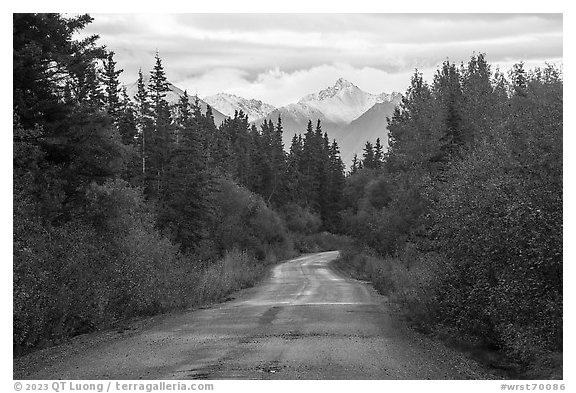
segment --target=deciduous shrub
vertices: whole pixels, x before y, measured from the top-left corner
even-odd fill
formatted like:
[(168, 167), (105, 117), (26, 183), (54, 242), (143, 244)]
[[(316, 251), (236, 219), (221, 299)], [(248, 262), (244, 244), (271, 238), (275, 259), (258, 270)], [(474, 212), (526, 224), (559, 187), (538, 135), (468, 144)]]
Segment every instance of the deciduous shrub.
[[(135, 316), (150, 315), (171, 310), (200, 305), (219, 300), (231, 292), (254, 284), (265, 271), (266, 264), (291, 254), (292, 248), (281, 221), (262, 201), (239, 187), (230, 184), (227, 212), (234, 212), (229, 221), (224, 220), (223, 227), (229, 229), (228, 240), (245, 249), (225, 250), (220, 258), (208, 259), (192, 254), (183, 255), (177, 246), (161, 235), (154, 227), (154, 217), (139, 191), (130, 187), (123, 180), (111, 180), (102, 185), (93, 184), (87, 191), (87, 201), (83, 220), (77, 219), (59, 227), (51, 226), (23, 213), (32, 207), (26, 199), (16, 200), (14, 236), (14, 348), (16, 354), (51, 344), (65, 338), (112, 325), (117, 321)], [(258, 260), (251, 251), (255, 247)]]

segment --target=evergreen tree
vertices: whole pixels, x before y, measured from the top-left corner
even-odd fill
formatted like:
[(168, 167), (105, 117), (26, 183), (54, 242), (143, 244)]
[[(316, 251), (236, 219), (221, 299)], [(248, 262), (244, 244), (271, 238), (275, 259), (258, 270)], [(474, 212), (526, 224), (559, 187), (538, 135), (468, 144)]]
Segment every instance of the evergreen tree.
[(165, 98), (169, 88), (162, 62), (157, 52), (155, 58), (156, 61), (153, 69), (150, 74), (149, 91), (151, 99), (151, 104), (153, 127), (147, 140), (149, 153), (148, 168), (146, 175), (146, 191), (149, 196), (158, 196), (162, 194), (162, 189), (164, 181), (166, 165), (170, 154), (170, 136), (173, 134), (171, 124), (171, 115), (168, 103)]
[(384, 154), (383, 147), (379, 138), (378, 137), (374, 146), (374, 164), (376, 168), (380, 168), (382, 166), (384, 159)]
[(68, 104), (73, 100), (79, 101), (73, 93), (82, 78), (83, 70), (94, 66), (94, 61), (105, 58), (105, 48), (96, 45), (97, 36), (91, 36), (80, 41), (72, 40), (73, 35), (91, 22), (92, 18), (87, 14), (72, 18), (66, 18), (58, 14), (13, 14), (13, 106), (23, 129), (32, 129), (37, 124), (43, 124), (46, 135), (58, 134), (59, 124), (74, 107)]
[(306, 132), (303, 139), (302, 156), (300, 162), (300, 172), (302, 176), (303, 201), (303, 205), (311, 210), (316, 212), (318, 211), (319, 189), (320, 185), (318, 181), (318, 175), (316, 172), (317, 166), (317, 162), (319, 158), (319, 153), (322, 144), (322, 140), (318, 138), (318, 133), (315, 133), (312, 124), (311, 120), (309, 120)]
[(276, 126), (272, 134), (271, 143), (271, 159), (273, 171), (273, 185), (272, 190), (267, 199), (270, 202), (274, 202), (277, 204), (281, 204), (284, 202), (282, 192), (285, 187), (284, 179), (284, 175), (286, 168), (286, 157), (282, 140), (283, 136), (283, 129), (281, 117), (279, 116), (277, 120)]
[(409, 170), (411, 168), (422, 168), (431, 169), (436, 167), (443, 157), (440, 147), (440, 138), (443, 130), (441, 115), (433, 96), (430, 87), (424, 80), (421, 74), (417, 70), (411, 79), (410, 86), (388, 122), (389, 136), (389, 145), (387, 157), (387, 169), (392, 172)]
[(125, 170), (122, 177), (134, 186), (142, 186), (142, 158), (139, 143), (138, 123), (137, 112), (135, 105), (129, 98), (125, 87), (123, 87), (118, 109), (117, 116), (116, 126), (119, 132), (121, 140), (125, 147)]
[(303, 194), (303, 198), (302, 203), (304, 207), (309, 207), (315, 199), (313, 181), (313, 173), (314, 169), (313, 164), (314, 154), (313, 150), (314, 138), (313, 126), (311, 120), (309, 120), (306, 131), (302, 139), (302, 151), (301, 158), (299, 162), (300, 166), (299, 171), (301, 174), (301, 182)]
[(353, 160), (352, 161), (351, 168), (349, 174), (352, 175), (356, 174), (360, 168), (359, 169), (360, 161), (358, 158), (357, 154), (354, 154)]
[(176, 116), (176, 121), (177, 125), (173, 128), (174, 134), (172, 139), (175, 144), (179, 146), (180, 138), (183, 128), (187, 125), (192, 114), (190, 106), (190, 102), (189, 97), (186, 89), (183, 94), (180, 98), (176, 106), (177, 115)]
[(241, 110), (236, 112), (233, 118), (228, 118), (220, 125), (220, 132), (225, 136), (230, 147), (230, 151), (229, 158), (225, 164), (226, 168), (226, 172), (230, 173), (235, 180), (244, 185), (250, 190), (254, 190), (257, 176), (253, 165), (252, 154), (253, 150), (252, 137), (250, 131), (250, 127), (247, 116)]
[(331, 210), (331, 193), (333, 190), (331, 189), (330, 158), (330, 145), (328, 137), (326, 133), (322, 136), (320, 121), (318, 121), (316, 131), (317, 138), (319, 138), (320, 144), (318, 150), (318, 155), (316, 163), (316, 181), (318, 185), (318, 198), (317, 202), (318, 210), (320, 213), (323, 227), (326, 228), (329, 223), (329, 218), (333, 212)]
[(137, 87), (137, 92), (135, 96), (136, 106), (135, 110), (137, 130), (138, 130), (138, 141), (141, 164), (142, 177), (145, 178), (147, 174), (147, 162), (149, 155), (149, 139), (153, 130), (152, 115), (148, 92), (141, 69), (140, 69), (138, 74)]
[(167, 107), (166, 94), (170, 89), (165, 73), (161, 58), (160, 59), (158, 51), (155, 55), (155, 64), (150, 74), (149, 89), (152, 105), (152, 109), (156, 117), (161, 116)]
[(287, 165), (285, 178), (287, 197), (288, 202), (297, 203), (302, 203), (301, 199), (303, 191), (303, 176), (301, 170), (302, 166), (303, 142), (301, 135), (294, 134), (292, 139), (289, 153), (287, 159)]
[(327, 195), (325, 214), (323, 218), (323, 224), (326, 229), (334, 233), (338, 233), (341, 229), (340, 212), (343, 208), (343, 193), (346, 179), (344, 173), (345, 167), (341, 159), (338, 145), (335, 138), (329, 148), (328, 178)]
[(109, 115), (110, 115), (117, 123), (120, 109), (120, 95), (122, 91), (118, 77), (123, 71), (122, 69), (116, 70), (116, 62), (114, 59), (114, 52), (110, 51), (103, 63), (103, 71), (100, 77), (105, 89), (104, 100), (104, 105)]
[(166, 163), (166, 173), (159, 200), (158, 226), (171, 236), (174, 241), (178, 243), (183, 251), (193, 250), (206, 235), (213, 214), (212, 195), (215, 190), (215, 181), (212, 173), (207, 166), (207, 155), (201, 144), (202, 125), (204, 116), (191, 108), (188, 96), (185, 91), (177, 106), (177, 113), (175, 120), (177, 132), (175, 134), (176, 140)]
[(72, 91), (74, 99), (85, 106), (90, 107), (94, 110), (100, 110), (104, 104), (105, 100), (104, 88), (100, 82), (101, 76), (96, 62), (93, 62), (79, 66), (74, 64), (75, 72), (74, 78), (68, 82), (68, 88)]
[(512, 89), (512, 94), (519, 96), (526, 96), (527, 92), (526, 92), (528, 84), (527, 81), (527, 77), (523, 62), (519, 62), (521, 63), (514, 64), (512, 70), (510, 70), (510, 78)]
[(121, 96), (116, 113), (117, 125), (122, 141), (126, 145), (134, 145), (138, 132), (135, 109), (133, 104), (128, 95), (125, 87), (123, 87)]
[(96, 45), (97, 36), (91, 36), (80, 41), (72, 40), (73, 35), (93, 20), (88, 14), (69, 19), (57, 14), (13, 14), (13, 98), (14, 112), (20, 127), (25, 130), (36, 129), (37, 125), (41, 126), (42, 132), (31, 134), (27, 142), (37, 147), (42, 153), (42, 165), (54, 176), (53, 193), (61, 195), (62, 204), (57, 207), (51, 203), (43, 204), (52, 213), (46, 213), (58, 224), (62, 224), (82, 214), (86, 196), (85, 190), (92, 182), (101, 183), (119, 174), (123, 168), (124, 150), (117, 131), (112, 124), (112, 119), (103, 111), (102, 88), (97, 72), (98, 63), (104, 60), (106, 53), (103, 47)]
[(434, 80), (433, 89), (439, 105), (441, 109), (443, 118), (443, 134), (441, 140), (441, 150), (444, 156), (444, 160), (448, 160), (455, 155), (459, 155), (466, 142), (471, 139), (469, 131), (464, 129), (462, 118), (462, 90), (460, 82), (460, 75), (454, 64), (445, 60), (441, 69), (437, 71)]
[(372, 169), (376, 168), (376, 164), (373, 145), (369, 142), (366, 142), (364, 149), (363, 158), (362, 163), (363, 161), (363, 167), (366, 168)]
[(211, 107), (208, 104), (206, 112), (206, 119), (205, 136), (203, 146), (204, 148), (209, 154), (208, 160), (210, 165), (217, 171), (230, 173), (231, 163), (231, 149), (230, 142), (226, 134), (215, 126)]

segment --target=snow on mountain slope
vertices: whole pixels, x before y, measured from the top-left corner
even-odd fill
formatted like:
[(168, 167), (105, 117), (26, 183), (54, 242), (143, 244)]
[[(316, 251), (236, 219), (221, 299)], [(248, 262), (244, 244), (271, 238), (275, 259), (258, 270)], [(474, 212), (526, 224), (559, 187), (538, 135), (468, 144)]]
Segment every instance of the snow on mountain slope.
[[(285, 149), (289, 148), (291, 139), (294, 133), (304, 134), (309, 120), (316, 126), (316, 121), (320, 119), (323, 131), (328, 133), (330, 139), (336, 139), (340, 145), (342, 156), (346, 163), (353, 157), (353, 151), (358, 143), (364, 143), (375, 134), (381, 122), (386, 128), (386, 111), (381, 111), (374, 109), (373, 113), (367, 118), (373, 120), (359, 119), (377, 104), (383, 104), (382, 108), (393, 108), (399, 101), (401, 95), (398, 93), (374, 95), (363, 91), (352, 83), (340, 77), (334, 85), (324, 89), (319, 92), (306, 95), (296, 103), (287, 105), (276, 109), (266, 116), (266, 120), (270, 119), (275, 122), (281, 116), (284, 128), (284, 138)], [(258, 119), (255, 124), (260, 124), (263, 119)], [(356, 120), (360, 120), (354, 126), (350, 127)], [(375, 113), (383, 114), (377, 117)]]
[(236, 110), (242, 110), (247, 115), (250, 122), (263, 118), (274, 110), (276, 108), (271, 105), (255, 99), (248, 99), (234, 95), (225, 93), (219, 93), (214, 95), (205, 97), (203, 100), (222, 113), (230, 117), (233, 117)]
[[(172, 104), (176, 104), (184, 93), (184, 91), (176, 86), (169, 82), (168, 83), (169, 90), (166, 94), (166, 99), (168, 103)], [(212, 109), (215, 124), (218, 126), (228, 117), (217, 109), (213, 108)], [(135, 82), (126, 86), (127, 94), (133, 100), (137, 93), (137, 82)], [(199, 99), (199, 103), (201, 108), (202, 113), (205, 113), (208, 104), (204, 100)], [(150, 80), (149, 76), (144, 76), (144, 82), (147, 86)], [(190, 102), (192, 103), (195, 97), (189, 94), (190, 96)]]
[(375, 95), (365, 92), (352, 83), (340, 77), (333, 86), (324, 89), (317, 93), (310, 94), (302, 98), (297, 105), (318, 110), (329, 120), (334, 123), (348, 124), (361, 115), (377, 103), (388, 101), (389, 97), (387, 94)]

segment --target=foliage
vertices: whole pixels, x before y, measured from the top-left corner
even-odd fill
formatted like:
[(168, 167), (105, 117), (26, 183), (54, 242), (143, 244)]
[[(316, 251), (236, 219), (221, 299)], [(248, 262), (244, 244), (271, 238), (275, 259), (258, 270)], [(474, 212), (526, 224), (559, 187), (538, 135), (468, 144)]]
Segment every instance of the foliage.
[(430, 86), (416, 72), (406, 94), (389, 121), (390, 147), (379, 170), (373, 166), (374, 149), (368, 144), (363, 158), (368, 164), (361, 168), (357, 162), (347, 179), (344, 194), (345, 208), (342, 214), (344, 225), (359, 243), (369, 247), (369, 252), (357, 250), (344, 253), (340, 264), (355, 274), (366, 277), (398, 304), (415, 325), (429, 331), (443, 329), (500, 350), (526, 364), (545, 354), (562, 350), (562, 79), (560, 72), (551, 66), (526, 72), (522, 64), (514, 66), (507, 81), (500, 72), (492, 73), (484, 55), (473, 55), (470, 62), (459, 69), (449, 62), (443, 63)]
[(264, 260), (272, 254), (279, 258), (290, 256), (292, 251), (291, 239), (283, 221), (279, 215), (267, 206), (262, 197), (255, 194), (229, 180), (221, 179), (218, 186), (219, 191), (215, 197), (216, 214), (212, 234), (212, 241), (216, 250), (220, 251), (232, 248), (251, 251), (259, 260)]

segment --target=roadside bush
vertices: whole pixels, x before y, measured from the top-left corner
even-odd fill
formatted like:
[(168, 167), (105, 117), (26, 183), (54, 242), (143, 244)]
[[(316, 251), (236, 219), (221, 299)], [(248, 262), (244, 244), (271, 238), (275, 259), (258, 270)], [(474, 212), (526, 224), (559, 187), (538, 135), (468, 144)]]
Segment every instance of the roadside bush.
[(235, 250), (231, 250), (226, 252), (223, 258), (215, 262), (209, 263), (201, 273), (196, 286), (193, 290), (196, 302), (191, 303), (197, 305), (209, 302), (217, 301), (232, 292), (254, 285), (266, 270), (266, 265), (256, 259), (245, 251)]
[(287, 227), (291, 232), (296, 233), (309, 235), (318, 232), (322, 224), (322, 222), (319, 216), (300, 206), (293, 203), (289, 203), (281, 209), (281, 214), (284, 219)]
[(216, 216), (212, 236), (216, 248), (221, 255), (227, 250), (231, 249), (250, 250), (260, 260), (264, 260), (268, 257), (278, 258), (282, 259), (294, 255), (291, 240), (286, 226), (280, 216), (270, 208), (266, 204), (261, 197), (227, 179), (221, 179), (220, 184), (220, 189), (215, 199), (215, 206)]
[[(231, 292), (252, 285), (262, 276), (268, 263), (293, 255), (293, 248), (280, 218), (267, 208), (259, 198), (236, 186), (229, 188), (231, 198), (223, 198), (225, 212), (234, 212), (228, 221), (224, 219), (220, 228), (230, 229), (226, 235), (238, 248), (224, 251), (221, 258), (206, 259), (202, 254), (181, 254), (178, 247), (160, 234), (154, 225), (154, 217), (138, 189), (131, 188), (123, 180), (111, 180), (102, 185), (92, 184), (86, 191), (88, 203), (85, 208), (83, 220), (76, 219), (57, 227), (41, 221), (33, 215), (26, 214), (35, 206), (25, 198), (15, 199), (14, 222), (14, 242), (13, 341), (15, 355), (52, 344), (68, 337), (111, 326), (126, 318), (147, 315), (204, 304), (220, 300)], [(239, 227), (227, 227), (236, 223)]]
[(395, 289), (394, 275), (393, 274), (394, 266), (389, 259), (378, 258), (375, 252), (367, 247), (362, 247), (348, 243), (345, 248), (341, 250), (340, 257), (335, 263), (337, 267), (343, 270), (355, 278), (364, 281), (369, 281), (378, 292), (384, 295), (390, 295)]

